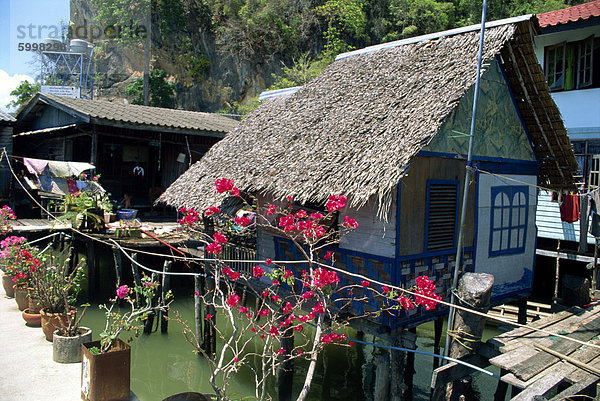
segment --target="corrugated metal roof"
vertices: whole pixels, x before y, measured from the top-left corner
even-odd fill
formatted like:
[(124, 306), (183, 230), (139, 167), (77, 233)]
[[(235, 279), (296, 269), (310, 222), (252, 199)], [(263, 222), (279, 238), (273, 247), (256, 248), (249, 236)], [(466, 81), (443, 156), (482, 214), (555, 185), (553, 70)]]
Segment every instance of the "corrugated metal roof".
[(110, 122), (143, 126), (150, 126), (186, 130), (198, 130), (227, 133), (235, 128), (239, 123), (234, 119), (216, 114), (136, 105), (115, 103), (102, 100), (91, 100), (63, 97), (45, 94), (39, 94), (40, 100), (50, 104), (61, 105), (70, 109), (77, 113), (88, 116), (92, 120), (102, 120)]
[(11, 122), (15, 122), (16, 120), (13, 116), (1, 110), (0, 111), (0, 121)]
[(582, 20), (586, 20), (592, 17), (600, 17), (600, 0), (596, 0), (590, 2), (575, 6), (549, 12), (543, 13), (537, 15), (539, 23), (542, 28), (550, 26), (554, 26), (571, 22), (576, 22)]

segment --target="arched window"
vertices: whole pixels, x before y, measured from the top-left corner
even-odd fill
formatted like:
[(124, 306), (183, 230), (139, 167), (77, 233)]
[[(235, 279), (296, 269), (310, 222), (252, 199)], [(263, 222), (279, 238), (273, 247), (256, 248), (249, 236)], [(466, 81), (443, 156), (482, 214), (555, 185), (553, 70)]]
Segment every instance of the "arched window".
[(525, 249), (527, 222), (529, 188), (525, 186), (500, 186), (491, 188), (491, 197), (492, 203), (490, 221), (490, 242), (489, 253), (491, 257), (509, 254), (523, 253)]

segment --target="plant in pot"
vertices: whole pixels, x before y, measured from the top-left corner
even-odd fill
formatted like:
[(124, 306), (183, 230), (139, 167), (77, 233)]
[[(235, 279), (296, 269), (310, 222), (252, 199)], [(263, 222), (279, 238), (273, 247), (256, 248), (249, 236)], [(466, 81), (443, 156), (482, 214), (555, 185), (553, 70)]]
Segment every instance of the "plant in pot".
[[(99, 307), (105, 311), (106, 323), (104, 330), (99, 334), (100, 340), (82, 344), (82, 361), (81, 394), (82, 399), (91, 401), (100, 400), (130, 400), (130, 346), (118, 337), (125, 332), (133, 332), (137, 337), (143, 328), (143, 323), (151, 314), (167, 310), (172, 299), (170, 290), (160, 302), (153, 302), (160, 285), (149, 277), (142, 277), (140, 285), (131, 288), (124, 284), (117, 288), (115, 297), (110, 300), (110, 304)], [(133, 336), (129, 336), (128, 341), (133, 340)], [(125, 306), (119, 307), (123, 302)]]
[(94, 232), (98, 232), (104, 228), (104, 213), (113, 209), (106, 193), (90, 193), (82, 191), (67, 195), (64, 202), (65, 208), (65, 214), (60, 218), (71, 222), (73, 227), (79, 230), (86, 230)]
[(66, 258), (62, 263), (50, 264), (55, 261), (53, 257), (50, 261), (44, 261), (44, 265), (37, 269), (31, 278), (31, 283), (33, 290), (33, 295), (38, 301), (41, 307), (40, 311), (42, 328), (45, 336), (48, 341), (52, 341), (54, 331), (68, 326), (70, 315), (77, 313), (73, 307), (81, 288), (80, 283), (83, 277), (84, 271), (83, 266), (86, 261), (82, 258), (75, 267), (70, 267), (70, 259)]
[[(3, 284), (5, 291), (9, 294), (8, 290), (12, 281), (13, 295), (21, 312), (28, 307), (28, 302), (29, 284), (31, 276), (40, 265), (40, 261), (37, 257), (38, 249), (30, 245), (24, 237), (11, 236), (0, 242), (0, 264), (4, 273)], [(10, 277), (10, 282), (7, 278)]]
[(12, 221), (16, 220), (16, 216), (13, 211), (9, 206), (5, 205), (0, 208), (0, 234), (5, 235), (12, 230)]
[[(61, 328), (56, 329), (53, 333), (53, 361), (60, 363), (74, 363), (81, 362), (81, 344), (92, 341), (92, 331), (89, 327), (80, 326), (81, 321), (89, 304), (84, 304), (81, 312), (76, 311), (67, 315), (67, 325)], [(70, 307), (67, 297), (64, 297), (64, 306), (66, 310)]]

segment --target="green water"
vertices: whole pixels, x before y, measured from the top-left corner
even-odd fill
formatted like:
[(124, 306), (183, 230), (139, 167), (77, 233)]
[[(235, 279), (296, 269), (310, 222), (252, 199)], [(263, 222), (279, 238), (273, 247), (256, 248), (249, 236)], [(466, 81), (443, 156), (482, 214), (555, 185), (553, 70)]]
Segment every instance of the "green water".
[[(209, 383), (209, 368), (203, 358), (193, 354), (191, 345), (184, 340), (181, 326), (172, 320), (169, 324), (168, 334), (161, 334), (160, 329), (150, 335), (142, 335), (131, 342), (131, 388), (141, 401), (159, 401), (170, 395), (182, 392), (191, 391), (210, 393), (212, 389)], [(362, 378), (362, 365), (364, 361), (364, 355), (373, 349), (369, 346), (356, 345), (352, 347), (328, 346), (321, 355), (309, 397), (310, 401), (363, 401)], [(433, 358), (416, 354), (415, 359), (414, 400), (428, 400)], [(229, 392), (235, 394), (234, 399), (254, 395), (254, 382), (248, 368), (240, 370), (229, 383)], [(479, 390), (482, 400), (492, 400), (497, 381), (484, 375), (474, 374), (474, 385)], [(433, 352), (433, 322), (419, 325), (417, 345), (419, 350)], [(194, 312), (192, 296), (178, 296), (171, 309), (176, 309), (189, 324), (193, 325)], [(94, 306), (89, 308), (83, 320), (84, 325), (92, 328), (96, 339), (104, 324), (104, 313)], [(295, 394), (300, 391), (307, 363), (296, 363), (293, 389)], [(484, 334), (484, 340), (496, 334), (496, 329), (490, 328)], [(272, 381), (269, 385), (269, 394), (277, 394), (276, 383)], [(352, 337), (357, 334), (349, 330), (347, 336)], [(366, 336), (365, 341), (371, 341), (372, 337)], [(126, 339), (129, 335), (124, 335), (121, 339)]]

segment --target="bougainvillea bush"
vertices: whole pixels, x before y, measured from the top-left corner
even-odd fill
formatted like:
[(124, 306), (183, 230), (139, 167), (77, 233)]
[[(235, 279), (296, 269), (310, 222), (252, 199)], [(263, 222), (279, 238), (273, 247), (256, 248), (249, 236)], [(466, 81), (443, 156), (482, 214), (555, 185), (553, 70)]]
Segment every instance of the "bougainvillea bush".
[[(196, 295), (226, 318), (233, 330), (220, 330), (215, 325), (215, 317), (210, 314), (205, 315), (206, 324), (212, 325), (224, 346), (214, 355), (202, 345), (194, 331), (177, 317), (184, 327), (184, 335), (198, 353), (204, 356), (212, 368), (210, 381), (219, 401), (228, 399), (227, 386), (233, 375), (243, 368), (253, 371), (256, 388), (255, 398), (259, 400), (278, 399), (266, 391), (267, 379), (296, 359), (305, 359), (308, 363), (304, 384), (296, 400), (304, 400), (308, 395), (314, 374), (318, 356), (325, 347), (334, 346), (348, 347), (353, 345), (344, 334), (346, 327), (352, 319), (375, 318), (382, 313), (398, 314), (400, 309), (412, 309), (420, 305), (432, 310), (440, 298), (435, 292), (435, 284), (425, 276), (417, 277), (413, 296), (387, 285), (371, 284), (367, 278), (339, 279), (343, 272), (335, 268), (335, 252), (331, 251), (341, 238), (357, 228), (359, 224), (352, 217), (339, 215), (346, 205), (347, 197), (340, 195), (331, 195), (321, 211), (311, 210), (295, 205), (291, 197), (282, 206), (273, 204), (259, 205), (245, 193), (243, 199), (247, 208), (257, 207), (257, 224), (278, 236), (288, 239), (304, 258), (297, 261), (275, 261), (267, 259), (243, 272), (231, 268), (223, 257), (223, 250), (230, 239), (216, 226), (215, 232), (202, 231), (199, 223), (218, 215), (221, 220), (224, 215), (218, 207), (211, 207), (202, 212), (188, 209), (181, 209), (183, 216), (179, 222), (205, 243), (205, 252), (210, 261), (207, 265), (207, 280), (214, 280), (214, 291)], [(230, 179), (224, 178), (215, 182), (217, 192), (243, 198)], [(352, 306), (357, 302), (366, 302), (370, 298), (377, 298), (378, 309), (358, 316)], [(242, 289), (251, 293), (258, 299), (260, 307), (252, 309), (242, 303)], [(243, 227), (249, 225), (250, 221), (231, 216), (234, 224)], [(253, 364), (257, 357), (261, 360), (259, 366)]]
[(30, 245), (25, 237), (9, 236), (0, 242), (0, 268), (6, 275), (12, 277), (12, 281), (18, 285), (28, 285), (31, 279), (32, 274), (40, 267), (41, 263), (38, 257), (38, 249)]
[(12, 230), (12, 221), (16, 220), (16, 216), (13, 211), (9, 206), (5, 205), (0, 208), (0, 234), (5, 235)]

